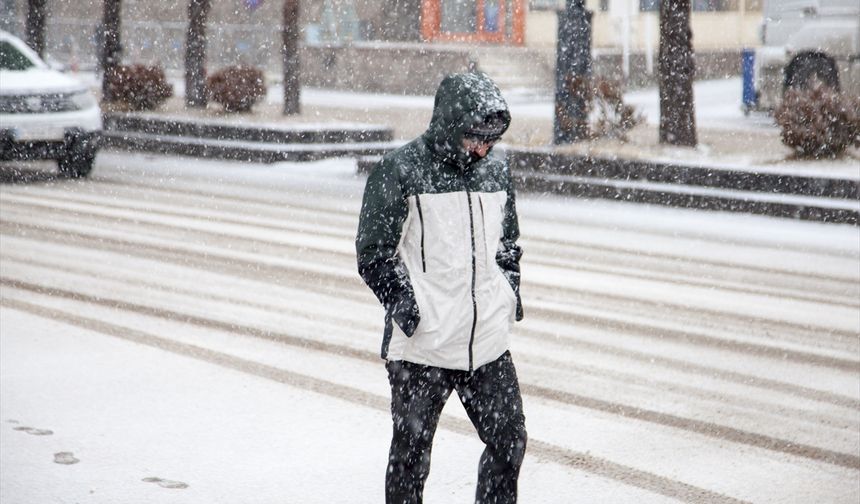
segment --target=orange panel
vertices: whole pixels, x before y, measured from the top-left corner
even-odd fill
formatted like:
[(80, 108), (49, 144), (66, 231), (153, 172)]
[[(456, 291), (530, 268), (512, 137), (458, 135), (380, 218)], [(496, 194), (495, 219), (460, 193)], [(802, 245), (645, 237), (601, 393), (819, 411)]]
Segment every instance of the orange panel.
[(439, 0), (422, 0), (421, 9), (421, 18), (420, 22), (421, 26), (421, 33), (424, 41), (430, 41), (435, 40), (438, 34), (438, 30), (440, 23), (440, 7)]
[(526, 4), (526, 0), (513, 0), (512, 39), (511, 44), (521, 46), (525, 44), (525, 26)]
[(441, 0), (422, 0), (421, 7), (421, 17), (420, 21), (422, 38), (426, 41), (455, 42), (478, 42), (503, 43), (507, 42), (514, 45), (523, 45), (525, 40), (524, 32), (525, 26), (526, 0), (513, 0), (512, 25), (512, 35), (510, 40), (506, 40), (505, 26), (507, 17), (506, 6), (507, 2), (503, 0), (499, 1), (499, 21), (501, 25), (496, 32), (486, 32), (482, 30), (485, 21), (484, 14), (484, 0), (475, 0), (477, 15), (476, 23), (479, 28), (476, 33), (445, 33), (441, 31)]

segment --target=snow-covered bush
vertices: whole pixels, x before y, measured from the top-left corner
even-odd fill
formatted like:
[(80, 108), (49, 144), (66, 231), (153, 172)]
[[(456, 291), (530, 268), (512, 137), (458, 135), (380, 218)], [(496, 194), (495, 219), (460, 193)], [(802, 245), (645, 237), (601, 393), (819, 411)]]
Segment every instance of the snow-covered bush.
[(798, 156), (815, 159), (838, 156), (848, 147), (852, 145), (860, 147), (860, 97), (844, 94), (816, 80), (807, 89), (790, 89), (786, 91), (783, 101), (775, 112), (775, 118), (781, 129), (781, 138), (783, 143), (794, 150)]
[(123, 103), (133, 110), (153, 110), (173, 95), (173, 88), (167, 81), (165, 74), (162, 68), (158, 66), (148, 66), (136, 64), (119, 66), (107, 72), (104, 77), (109, 88), (109, 94), (113, 97), (113, 101)]
[(633, 107), (623, 102), (623, 92), (619, 82), (602, 79), (598, 79), (594, 82), (592, 99), (598, 113), (591, 126), (593, 137), (608, 137), (626, 141), (626, 133), (644, 120), (644, 116)]
[(229, 112), (241, 112), (250, 110), (255, 103), (266, 95), (266, 89), (263, 72), (257, 68), (246, 66), (232, 66), (221, 69), (207, 78), (207, 85), (211, 99), (220, 104)]
[[(599, 77), (589, 78), (577, 76), (569, 80), (567, 87), (570, 96), (581, 96), (585, 101), (585, 113), (588, 117), (587, 130), (588, 137), (592, 139), (603, 138), (614, 138), (623, 142), (627, 141), (626, 133), (633, 128), (644, 121), (644, 116), (633, 107), (624, 103), (622, 86), (620, 82)], [(576, 119), (562, 116), (562, 121), (573, 121)]]

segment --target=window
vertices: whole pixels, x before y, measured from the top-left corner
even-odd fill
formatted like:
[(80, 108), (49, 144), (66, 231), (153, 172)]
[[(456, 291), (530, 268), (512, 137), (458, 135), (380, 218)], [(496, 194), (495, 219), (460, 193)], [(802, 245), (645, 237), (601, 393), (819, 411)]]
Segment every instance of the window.
[(0, 41), (0, 69), (6, 70), (19, 71), (25, 70), (36, 65), (25, 55), (16, 48), (10, 43), (4, 40), (5, 41)]
[(529, 0), (529, 6), (530, 10), (536, 10), (534, 11), (545, 10), (556, 10), (564, 8), (564, 0)]
[(693, 0), (692, 5), (692, 11), (697, 12), (709, 12), (732, 11), (738, 10), (738, 0)]
[(475, 33), (477, 30), (477, 3), (463, 2), (456, 0), (443, 0), (441, 3), (441, 31), (445, 33)]
[[(691, 9), (694, 12), (713, 12), (734, 11), (738, 10), (739, 0), (692, 0)], [(660, 8), (660, 0), (639, 0), (639, 10), (643, 12), (659, 12)], [(762, 0), (747, 0), (747, 10), (760, 10)], [(756, 7), (751, 7), (754, 3)]]
[(643, 12), (659, 12), (660, 8), (660, 0), (639, 0), (639, 10)]
[(520, 45), (524, 43), (525, 14), (524, 3), (518, 0), (422, 0), (420, 21), (422, 37), (428, 41), (457, 42), (473, 42)]
[(762, 11), (763, 4), (763, 0), (746, 0), (745, 5), (745, 11), (750, 12), (758, 12)]

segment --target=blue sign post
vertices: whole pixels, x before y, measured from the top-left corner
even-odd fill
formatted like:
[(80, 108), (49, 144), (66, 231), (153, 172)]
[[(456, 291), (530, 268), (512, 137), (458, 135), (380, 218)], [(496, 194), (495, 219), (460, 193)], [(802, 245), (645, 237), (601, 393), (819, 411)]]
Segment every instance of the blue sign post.
[(754, 70), (755, 54), (754, 49), (744, 48), (742, 51), (742, 76), (743, 80), (742, 97), (742, 104), (745, 115), (757, 105), (757, 96), (754, 83)]

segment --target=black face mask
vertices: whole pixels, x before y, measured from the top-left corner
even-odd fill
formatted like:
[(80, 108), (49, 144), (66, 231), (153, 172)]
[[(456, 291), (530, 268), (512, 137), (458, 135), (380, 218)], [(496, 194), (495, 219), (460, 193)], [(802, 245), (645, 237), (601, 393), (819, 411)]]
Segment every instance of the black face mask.
[(472, 164), (484, 158), (486, 156), (481, 156), (478, 154), (474, 152), (470, 152), (467, 154), (468, 160), (468, 164)]

